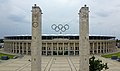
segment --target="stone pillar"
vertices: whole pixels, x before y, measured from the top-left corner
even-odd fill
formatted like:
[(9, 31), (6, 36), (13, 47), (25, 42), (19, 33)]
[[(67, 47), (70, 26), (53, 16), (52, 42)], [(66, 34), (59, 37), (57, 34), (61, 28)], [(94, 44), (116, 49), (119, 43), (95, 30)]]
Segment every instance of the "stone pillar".
[(58, 55), (58, 49), (59, 51), (58, 45), (58, 41), (57, 44), (57, 57)]
[(89, 37), (89, 9), (90, 8), (86, 7), (86, 5), (80, 9), (79, 14), (79, 21), (80, 19), (79, 26), (80, 26), (79, 30), (80, 34), (79, 39), (79, 43), (80, 57), (79, 56), (80, 60), (78, 61), (80, 61), (79, 65), (80, 63), (79, 69), (80, 67), (80, 71), (89, 71), (89, 58), (90, 50)]
[(28, 55), (28, 42), (26, 42), (26, 55)]
[(64, 41), (63, 43), (63, 56), (64, 54)]
[(106, 49), (106, 54), (107, 52), (107, 42), (105, 43), (106, 47), (105, 45)]
[(104, 42), (104, 49), (105, 51), (104, 52), (106, 53), (106, 42)]
[(36, 3), (32, 8), (32, 37), (31, 52), (31, 71), (41, 71), (42, 70), (41, 65), (42, 61), (41, 63), (42, 55), (41, 57), (42, 49), (42, 12), (39, 6), (36, 6)]
[(68, 56), (70, 56), (70, 43), (68, 41)]
[(8, 51), (10, 54), (11, 50), (10, 48), (11, 48), (10, 42), (9, 41), (8, 47)]
[(12, 42), (10, 42), (10, 51), (12, 54), (13, 47), (12, 46)]
[(7, 45), (7, 42), (5, 42), (4, 47), (4, 51), (7, 52), (7, 47), (8, 49)]
[(24, 42), (22, 42), (22, 54), (24, 54)]
[(94, 50), (95, 50), (94, 46), (94, 42), (93, 41), (92, 52), (94, 55)]
[(7, 46), (8, 47), (8, 51), (10, 54), (10, 41)]
[(9, 52), (9, 42), (7, 42), (7, 52)]
[(19, 45), (19, 55), (20, 53), (20, 41), (18, 47)]
[(48, 50), (47, 45), (47, 41), (46, 44), (46, 57), (47, 55), (47, 48)]
[(105, 53), (105, 42), (103, 42), (103, 53)]
[(75, 41), (74, 43), (74, 56), (75, 54)]
[(10, 43), (10, 52), (12, 53), (13, 48), (12, 43), (11, 41)]
[(9, 46), (8, 52), (11, 53), (11, 43), (9, 42), (8, 48)]
[(13, 46), (11, 45), (13, 45), (11, 41), (10, 46), (11, 53), (13, 53)]
[(51, 42), (51, 54), (53, 57), (53, 42)]
[(108, 40), (106, 43), (106, 50), (108, 54)]
[(98, 53), (98, 42), (96, 42), (97, 48), (97, 55)]
[(15, 42), (15, 53), (17, 53), (17, 42)]
[(13, 46), (13, 54), (14, 52), (14, 42), (11, 44), (13, 44), (12, 48)]
[(102, 47), (102, 43), (100, 41), (100, 47), (99, 51), (100, 49), (100, 55), (101, 53)]
[(9, 52), (9, 42), (7, 42), (7, 52)]
[(110, 53), (109, 49), (110, 49), (109, 45), (109, 41), (107, 46), (109, 46), (107, 48), (109, 53)]
[(13, 42), (13, 53), (15, 53), (15, 44), (14, 43), (16, 42)]

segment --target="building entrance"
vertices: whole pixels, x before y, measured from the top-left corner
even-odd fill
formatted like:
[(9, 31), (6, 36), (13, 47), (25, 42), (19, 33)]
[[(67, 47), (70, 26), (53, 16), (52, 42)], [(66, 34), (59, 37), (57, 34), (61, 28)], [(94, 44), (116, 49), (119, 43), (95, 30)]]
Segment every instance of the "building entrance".
[(53, 55), (79, 55), (79, 43), (73, 42), (67, 43), (63, 42), (62, 44), (62, 42), (58, 43), (59, 42), (55, 43), (56, 42), (52, 43), (48, 42), (47, 43), (43, 43), (42, 47), (43, 45), (42, 50), (42, 55), (48, 55), (46, 56)]
[(55, 50), (57, 51), (42, 51), (42, 55), (48, 55), (46, 56), (53, 55), (79, 55), (79, 51), (59, 51)]
[(58, 55), (63, 55), (63, 51), (58, 51)]
[(57, 55), (57, 51), (53, 51), (53, 55)]

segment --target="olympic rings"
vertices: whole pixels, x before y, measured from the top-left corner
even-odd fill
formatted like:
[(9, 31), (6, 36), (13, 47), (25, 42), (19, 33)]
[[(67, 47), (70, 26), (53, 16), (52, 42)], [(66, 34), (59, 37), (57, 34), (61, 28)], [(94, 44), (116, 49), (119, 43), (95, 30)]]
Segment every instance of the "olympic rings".
[(55, 24), (54, 24), (50, 27), (57, 32), (62, 31), (60, 32), (64, 32), (69, 29), (69, 25), (67, 24), (64, 25), (60, 24), (58, 26)]

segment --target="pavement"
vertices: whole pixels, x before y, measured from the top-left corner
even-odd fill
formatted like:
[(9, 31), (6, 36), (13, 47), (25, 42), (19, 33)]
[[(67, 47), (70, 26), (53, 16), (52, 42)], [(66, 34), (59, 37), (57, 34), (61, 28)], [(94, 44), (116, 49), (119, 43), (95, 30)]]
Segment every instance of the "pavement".
[(105, 58), (98, 56), (95, 57), (103, 61), (103, 63), (108, 63), (108, 65), (109, 69), (105, 71), (120, 71), (120, 62), (116, 61), (117, 60), (112, 60), (109, 58)]
[[(79, 71), (79, 57), (77, 56), (73, 56), (67, 57), (69, 56), (53, 56), (55, 57), (49, 56), (42, 56), (42, 71)], [(29, 61), (31, 58), (31, 56), (29, 56), (25, 55), (24, 57), (15, 59), (12, 59), (4, 61), (5, 60), (0, 61), (0, 71), (31, 71), (31, 62)], [(108, 65), (109, 69), (105, 71), (120, 71), (120, 62), (113, 60), (104, 58), (99, 56), (94, 56), (97, 58), (103, 61), (103, 63), (108, 63)]]

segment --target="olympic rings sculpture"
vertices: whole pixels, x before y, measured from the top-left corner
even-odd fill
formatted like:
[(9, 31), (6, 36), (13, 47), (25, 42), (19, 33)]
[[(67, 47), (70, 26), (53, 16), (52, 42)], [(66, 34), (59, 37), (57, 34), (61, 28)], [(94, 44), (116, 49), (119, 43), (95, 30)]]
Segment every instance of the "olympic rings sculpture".
[(60, 32), (64, 32), (69, 29), (69, 25), (67, 24), (64, 25), (60, 24), (58, 25), (54, 24), (50, 27), (57, 32), (62, 31)]

